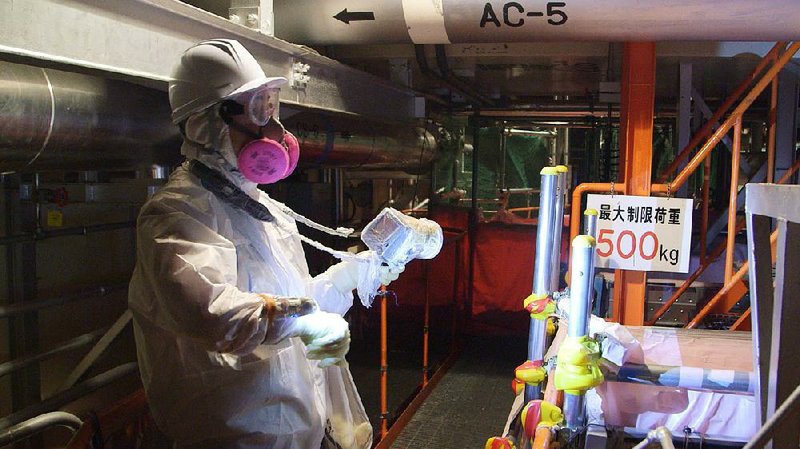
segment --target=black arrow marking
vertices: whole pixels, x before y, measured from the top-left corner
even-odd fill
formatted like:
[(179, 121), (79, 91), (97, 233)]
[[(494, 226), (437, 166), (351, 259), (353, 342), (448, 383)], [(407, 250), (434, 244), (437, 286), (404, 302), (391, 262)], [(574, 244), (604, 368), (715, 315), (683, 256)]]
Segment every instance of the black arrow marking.
[(374, 12), (348, 12), (346, 8), (337, 14), (338, 15), (332, 16), (336, 19), (348, 24), (353, 21), (375, 20)]

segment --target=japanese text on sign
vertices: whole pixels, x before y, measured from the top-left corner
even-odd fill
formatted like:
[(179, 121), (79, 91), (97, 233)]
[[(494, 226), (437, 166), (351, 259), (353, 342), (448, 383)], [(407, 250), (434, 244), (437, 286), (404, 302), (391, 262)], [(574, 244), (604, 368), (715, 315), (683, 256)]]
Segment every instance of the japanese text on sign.
[(692, 199), (663, 198), (617, 195), (588, 195), (587, 207), (598, 210), (597, 235), (597, 267), (645, 271), (688, 272), (692, 224), (691, 219)]

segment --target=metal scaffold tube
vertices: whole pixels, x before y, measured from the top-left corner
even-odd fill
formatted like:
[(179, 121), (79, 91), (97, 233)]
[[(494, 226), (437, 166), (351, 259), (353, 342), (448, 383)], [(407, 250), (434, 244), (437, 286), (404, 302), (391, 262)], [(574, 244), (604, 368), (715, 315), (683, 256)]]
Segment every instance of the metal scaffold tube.
[[(553, 233), (554, 229), (557, 187), (559, 178), (557, 169), (553, 167), (545, 167), (541, 172), (540, 206), (537, 227), (536, 249), (533, 282), (533, 294), (546, 295), (551, 293), (552, 271)], [(534, 361), (543, 359), (545, 347), (546, 333), (546, 321), (532, 318), (530, 322), (528, 345), (528, 360)], [(541, 391), (540, 386), (526, 385), (525, 390), (525, 401), (540, 399)]]
[(597, 232), (598, 210), (589, 208), (585, 210), (584, 215), (584, 227), (585, 231), (584, 234), (596, 238)]
[(551, 267), (551, 278), (550, 291), (559, 291), (560, 281), (561, 241), (563, 226), (564, 207), (567, 184), (567, 179), (568, 167), (561, 165), (555, 167), (558, 171), (557, 190), (555, 200), (555, 214), (553, 222), (553, 240), (554, 244), (552, 252)]
[[(568, 337), (578, 338), (587, 336), (589, 324), (592, 298), (592, 281), (594, 277), (595, 255), (595, 241), (593, 237), (583, 235), (577, 237), (572, 243), (572, 264), (573, 268), (571, 282), (569, 310)], [(567, 427), (571, 429), (577, 429), (585, 424), (584, 411), (584, 393), (574, 394), (565, 391), (563, 410)]]

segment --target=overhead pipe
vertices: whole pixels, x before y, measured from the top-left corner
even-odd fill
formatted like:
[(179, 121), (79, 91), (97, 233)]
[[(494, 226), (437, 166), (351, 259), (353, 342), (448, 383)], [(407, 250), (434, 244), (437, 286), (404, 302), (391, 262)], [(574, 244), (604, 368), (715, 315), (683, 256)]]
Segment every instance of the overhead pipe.
[(373, 169), (395, 169), (414, 173), (427, 171), (430, 167), (436, 148), (436, 137), (423, 127), (386, 125), (354, 118), (322, 114), (311, 112), (301, 112), (282, 120), (285, 127), (297, 137), (301, 150), (300, 166), (309, 167), (327, 167)]
[(168, 164), (177, 160), (180, 140), (177, 128), (171, 125), (169, 107), (165, 93), (125, 82), (68, 72), (0, 61), (0, 171), (4, 172), (45, 170), (49, 169), (114, 168), (134, 166), (147, 161), (162, 164)]
[[(0, 172), (26, 172), (68, 169), (83, 170), (140, 168), (154, 164), (169, 166), (180, 162), (180, 135), (177, 127), (171, 124), (167, 93), (126, 82), (69, 72), (0, 61)], [(364, 118), (334, 118), (310, 111), (293, 112), (289, 106), (286, 111), (297, 113), (286, 123), (306, 123), (306, 128), (290, 129), (298, 135), (301, 145), (301, 165), (316, 165), (327, 167), (376, 169), (425, 170), (432, 159), (436, 142), (434, 136), (426, 130), (405, 124), (400, 125), (372, 122)]]
[(429, 67), (424, 45), (415, 45), (415, 55), (418, 66), (421, 72), (425, 75), (438, 80), (451, 89), (464, 97), (470, 102), (480, 106), (491, 106), (492, 102), (481, 94), (457, 81), (454, 81), (454, 77), (449, 76), (446, 61), (443, 60), (443, 49), (437, 49), (437, 63), (441, 73), (438, 73)]
[[(467, 94), (477, 99), (482, 107), (489, 107), (493, 105), (493, 101), (481, 93), (479, 88), (470, 84), (454, 74), (450, 70), (444, 45), (439, 44), (434, 46), (436, 60), (440, 75), (443, 81), (458, 88), (458, 90)], [(425, 47), (423, 46), (414, 46), (417, 47)], [(423, 51), (423, 57), (425, 56)]]
[[(275, 35), (293, 43), (318, 45), (409, 43), (420, 44), (541, 42), (546, 41), (654, 41), (701, 40), (774, 41), (788, 39), (800, 39), (800, 11), (795, 0), (765, 0), (755, 3), (750, 0), (728, 0), (721, 8), (719, 3), (702, 0), (683, 0), (679, 5), (661, 0), (616, 0), (600, 4), (592, 0), (525, 2), (488, 2), (484, 0), (400, 0), (366, 3), (355, 10), (351, 3), (340, 1), (295, 0), (291, 2), (274, 2)], [(370, 20), (342, 17), (359, 12), (372, 12)]]

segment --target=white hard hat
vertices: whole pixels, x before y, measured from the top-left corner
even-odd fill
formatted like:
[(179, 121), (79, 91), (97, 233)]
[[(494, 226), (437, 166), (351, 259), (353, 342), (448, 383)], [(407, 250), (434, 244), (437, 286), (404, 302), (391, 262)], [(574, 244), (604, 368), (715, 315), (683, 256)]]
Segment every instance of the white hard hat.
[(172, 110), (172, 121), (176, 124), (181, 122), (193, 113), (200, 111), (220, 101), (260, 87), (278, 87), (288, 80), (283, 77), (267, 77), (258, 62), (238, 41), (227, 39), (214, 39), (201, 42), (186, 50), (174, 69), (169, 85), (169, 99)]

